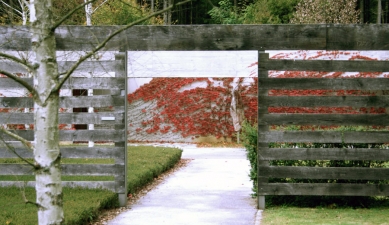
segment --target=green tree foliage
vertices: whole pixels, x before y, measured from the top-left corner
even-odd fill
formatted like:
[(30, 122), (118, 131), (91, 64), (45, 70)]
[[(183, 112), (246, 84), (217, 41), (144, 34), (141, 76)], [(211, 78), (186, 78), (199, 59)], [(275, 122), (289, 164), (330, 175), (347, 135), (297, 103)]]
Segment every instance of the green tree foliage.
[(250, 4), (246, 5), (242, 5), (236, 9), (232, 2), (228, 0), (223, 0), (219, 2), (219, 7), (215, 7), (208, 12), (212, 19), (211, 22), (218, 24), (274, 24), (289, 23), (290, 19), (291, 19), (294, 12), (294, 9), (301, 0), (258, 0)]
[(247, 24), (279, 24), (288, 23), (292, 17), (296, 6), (301, 0), (258, 0), (252, 4), (248, 5), (244, 10), (242, 14), (242, 23)]
[[(110, 0), (102, 4), (96, 3), (95, 5), (100, 7), (92, 14), (92, 21), (94, 25), (125, 25), (135, 21), (142, 18), (150, 13), (149, 7), (147, 5), (139, 6), (135, 0)], [(141, 24), (145, 25), (150, 24), (160, 23), (159, 19), (150, 19)]]
[(340, 0), (311, 0), (309, 1), (300, 1), (296, 8), (296, 12), (291, 20), (291, 23), (300, 24), (314, 24), (327, 23), (336, 24), (340, 23), (344, 24), (357, 23), (359, 22), (359, 10), (357, 10), (357, 6), (358, 0), (346, 0), (348, 1)]
[(214, 24), (240, 24), (241, 22), (239, 17), (234, 8), (233, 4), (228, 0), (223, 0), (218, 3), (220, 7), (215, 7), (213, 8), (208, 12), (211, 17), (210, 23)]
[[(78, 6), (84, 3), (84, 0), (65, 0), (67, 1), (61, 0), (53, 0), (53, 8), (52, 6), (53, 11), (54, 19), (57, 20), (61, 18)], [(85, 11), (83, 10), (79, 10), (71, 16), (66, 20), (64, 21), (63, 25), (84, 25), (85, 23)]]

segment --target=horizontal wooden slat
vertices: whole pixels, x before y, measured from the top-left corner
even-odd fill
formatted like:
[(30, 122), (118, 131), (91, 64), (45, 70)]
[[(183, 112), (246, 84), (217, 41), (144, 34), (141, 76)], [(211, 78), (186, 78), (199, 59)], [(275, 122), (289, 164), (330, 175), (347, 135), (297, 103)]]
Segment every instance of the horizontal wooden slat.
[[(74, 70), (75, 73), (80, 72), (100, 73), (119, 72), (120, 70), (120, 61), (111, 60), (109, 61), (85, 61), (79, 65), (75, 71)], [(1, 69), (10, 73), (20, 73), (24, 74), (28, 73), (27, 69), (19, 64), (11, 61), (0, 61), (0, 67)], [(73, 61), (58, 61), (58, 67), (59, 73), (63, 73), (70, 69), (77, 62)]]
[[(70, 77), (64, 84), (62, 88), (65, 89), (120, 89), (124, 89), (125, 84), (126, 80), (125, 78), (109, 77), (88, 78), (80, 77)], [(13, 80), (6, 78), (0, 78), (0, 89), (22, 89), (25, 88)], [(33, 84), (33, 78), (21, 78), (26, 82), (31, 85)]]
[(341, 72), (389, 72), (389, 65), (388, 61), (369, 61), (331, 60), (280, 60), (270, 59), (268, 60), (260, 61), (257, 66), (263, 69), (271, 70), (275, 70), (300, 71), (323, 71), (334, 72), (332, 71)]
[[(123, 124), (124, 114), (122, 113), (106, 113), (59, 113), (59, 123), (62, 124), (119, 124)], [(34, 124), (34, 113), (0, 113), (0, 124)], [(103, 117), (113, 117), (115, 120), (102, 120)]]
[(74, 77), (70, 77), (64, 84), (62, 88), (65, 89), (118, 89), (125, 89), (125, 84), (126, 80), (125, 78), (117, 77), (96, 77), (92, 78)]
[(258, 170), (262, 177), (263, 176), (271, 178), (289, 178), (312, 179), (334, 179), (357, 180), (389, 180), (389, 168), (371, 168), (349, 167), (304, 167), (282, 166), (259, 166)]
[(389, 196), (389, 185), (381, 184), (350, 184), (328, 183), (309, 183), (304, 184), (298, 183), (259, 183), (258, 195), (312, 195), (319, 196), (323, 195), (342, 196)]
[(34, 168), (32, 168), (32, 166), (25, 164), (0, 164), (0, 175), (34, 175)]
[[(75, 71), (76, 72), (81, 72), (100, 73), (118, 72), (122, 69), (120, 67), (122, 62), (114, 60), (111, 60), (107, 61), (85, 61), (80, 64)], [(75, 65), (76, 61), (58, 61), (58, 69), (60, 73), (62, 73), (66, 71)]]
[(262, 103), (262, 107), (272, 106), (289, 107), (322, 107), (326, 106), (331, 107), (347, 107), (345, 106), (354, 107), (389, 107), (389, 96), (262, 96), (257, 100)]
[[(62, 181), (62, 186), (65, 187), (72, 187), (72, 188), (76, 187), (80, 187), (94, 189), (99, 189), (97, 188), (105, 189), (113, 191), (115, 191), (115, 182), (113, 181)], [(20, 181), (0, 181), (0, 187), (8, 187), (12, 186), (21, 187), (35, 187), (35, 181), (30, 181), (26, 182)]]
[[(91, 147), (86, 147), (78, 146), (76, 147), (60, 147), (61, 151), (61, 157), (64, 158), (116, 158), (118, 159), (124, 157), (124, 147), (101, 147), (97, 146)], [(16, 155), (1, 144), (0, 147), (0, 158), (17, 158)], [(33, 158), (33, 153), (25, 148), (19, 147), (15, 148), (16, 153), (22, 157), (27, 158)]]
[[(258, 83), (259, 89), (272, 89), (295, 90), (354, 90), (387, 90), (389, 86), (389, 79), (385, 78), (339, 78), (335, 79), (323, 78), (264, 78), (258, 78)], [(385, 63), (389, 64), (389, 62)]]
[(350, 125), (373, 126), (389, 126), (389, 118), (387, 114), (288, 114), (278, 113), (276, 114), (263, 114), (261, 118), (262, 118), (258, 123), (258, 125), (339, 125), (337, 126), (346, 125)]
[(63, 164), (62, 167), (62, 174), (65, 175), (85, 175), (96, 176), (111, 175), (115, 175), (120, 174), (124, 172), (124, 165), (104, 164)]
[[(195, 25), (187, 26), (183, 25), (169, 26), (135, 26), (118, 35), (105, 45), (104, 50), (120, 50), (124, 48), (128, 50), (271, 50), (298, 50), (302, 49), (319, 50), (389, 50), (389, 28), (388, 24), (354, 24), (344, 25), (322, 24), (309, 24), (307, 25)], [(110, 34), (117, 30), (120, 26), (62, 26), (56, 29), (56, 46), (58, 50), (70, 51), (75, 50), (81, 51), (90, 50)], [(30, 36), (28, 27), (16, 26), (2, 26), (0, 30), (0, 50), (17, 50), (21, 51), (31, 49)]]
[(297, 143), (301, 142), (314, 143), (389, 143), (389, 132), (382, 131), (360, 132), (351, 132), (329, 131), (284, 131), (286, 132), (278, 131), (271, 131), (269, 132), (259, 132), (258, 137), (258, 141), (262, 143), (265, 142), (288, 142)]
[[(118, 142), (126, 140), (126, 130), (60, 130), (60, 141), (111, 141)], [(34, 132), (31, 130), (15, 130), (13, 132), (29, 141), (34, 141)], [(15, 141), (7, 135), (0, 133), (3, 137), (5, 141)]]
[(385, 161), (389, 161), (389, 149), (363, 148), (261, 148), (259, 152), (258, 156), (260, 160), (370, 160)]
[[(125, 96), (79, 96), (75, 97), (72, 96), (68, 97), (60, 97), (60, 107), (65, 108), (89, 107), (100, 107), (119, 106), (123, 106), (125, 103)], [(2, 97), (0, 100), (0, 108), (30, 108), (34, 107), (33, 99), (26, 97)]]
[[(62, 171), (62, 175), (70, 175), (101, 176), (121, 174), (123, 169), (123, 165), (107, 164), (61, 164)], [(34, 169), (30, 165), (24, 164), (0, 164), (0, 175), (33, 175)]]

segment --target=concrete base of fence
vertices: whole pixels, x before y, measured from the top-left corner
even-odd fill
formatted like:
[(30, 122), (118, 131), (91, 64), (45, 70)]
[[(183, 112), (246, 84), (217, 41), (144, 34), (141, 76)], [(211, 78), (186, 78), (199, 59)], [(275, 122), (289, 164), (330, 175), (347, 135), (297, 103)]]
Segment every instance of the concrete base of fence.
[(119, 206), (121, 207), (125, 207), (127, 204), (127, 195), (124, 193), (120, 193), (118, 194)]
[(258, 207), (258, 209), (264, 210), (265, 208), (265, 196), (258, 196), (258, 201), (257, 199), (258, 203), (257, 201)]

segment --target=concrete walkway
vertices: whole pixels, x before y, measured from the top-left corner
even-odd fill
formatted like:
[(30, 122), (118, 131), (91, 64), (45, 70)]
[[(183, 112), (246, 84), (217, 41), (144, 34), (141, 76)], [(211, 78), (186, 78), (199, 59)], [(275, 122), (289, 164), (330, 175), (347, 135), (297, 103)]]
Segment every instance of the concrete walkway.
[(246, 157), (244, 149), (234, 148), (197, 148), (193, 146), (181, 146), (183, 153), (182, 158), (193, 159), (187, 166), (181, 169), (170, 176), (161, 184), (151, 191), (128, 210), (120, 214), (113, 220), (108, 223), (110, 225), (155, 225), (159, 224), (176, 225), (213, 225), (217, 224), (228, 225), (258, 225), (260, 220), (261, 212), (256, 209), (255, 199), (250, 197), (252, 185), (248, 177), (249, 169), (249, 163)]

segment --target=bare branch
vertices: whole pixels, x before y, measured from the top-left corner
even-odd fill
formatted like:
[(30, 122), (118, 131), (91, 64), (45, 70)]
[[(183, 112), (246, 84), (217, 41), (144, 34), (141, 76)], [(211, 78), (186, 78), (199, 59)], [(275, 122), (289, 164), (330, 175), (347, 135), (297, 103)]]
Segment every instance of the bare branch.
[[(28, 149), (32, 151), (33, 151), (33, 148), (31, 143), (27, 140), (22, 137), (21, 137), (18, 135), (0, 126), (0, 132), (2, 132), (15, 139), (21, 142), (22, 142), (23, 145)], [(2, 141), (4, 141), (3, 139)]]
[(74, 9), (69, 12), (53, 25), (53, 27), (51, 27), (52, 32), (53, 31), (59, 26), (72, 15), (77, 11), (82, 8), (89, 4), (94, 2), (98, 0), (89, 0), (91, 1), (87, 1), (74, 8)]
[(39, 66), (35, 65), (35, 66), (31, 64), (30, 64), (25, 60), (19, 58), (2, 52), (0, 52), (0, 57), (3, 57), (10, 60), (20, 64), (26, 67), (30, 70), (32, 71), (36, 69)]
[(175, 6), (182, 5), (191, 1), (193, 0), (186, 0), (179, 3), (175, 4), (174, 4), (164, 9), (151, 14), (147, 16), (137, 20), (117, 30), (110, 35), (103, 41), (94, 49), (83, 56), (67, 71), (65, 75), (56, 86), (56, 87), (52, 89), (51, 93), (57, 93), (61, 88), (66, 81), (71, 75), (78, 67), (80, 64), (89, 58), (102, 48), (114, 37), (120, 33), (128, 29), (133, 26), (143, 22), (151, 18), (168, 11), (175, 7)]
[(13, 74), (6, 71), (0, 70), (0, 74), (2, 74), (13, 80), (17, 82), (26, 88), (32, 95), (32, 96), (37, 103), (41, 103), (39, 99), (39, 95), (36, 89), (25, 81), (19, 77)]
[[(32, 145), (26, 140), (23, 138), (7, 130), (2, 127), (0, 127), (0, 131), (22, 142), (23, 144), (28, 150), (33, 151)], [(34, 168), (38, 168), (33, 163), (22, 157), (17, 153), (14, 147), (5, 141), (1, 135), (0, 136), (0, 140), (7, 148), (10, 151), (14, 154), (20, 159), (24, 162), (33, 167)], [(18, 138), (15, 138), (16, 137)]]
[(108, 0), (104, 0), (103, 2), (94, 9), (92, 13), (93, 13), (98, 10), (101, 6), (105, 4)]
[(38, 208), (44, 208), (43, 206), (35, 202), (29, 201), (25, 195), (25, 190), (21, 190), (22, 195), (23, 197), (23, 201), (24, 199), (25, 204), (30, 204), (34, 205)]
[(1, 4), (2, 3), (9, 8), (13, 10), (21, 15), (22, 15), (22, 12), (11, 6), (4, 1), (2, 0), (0, 0)]

